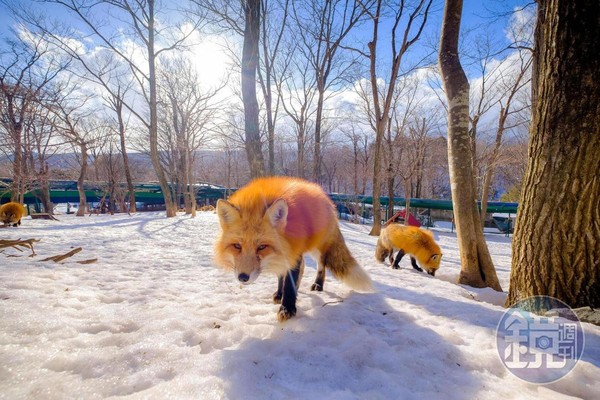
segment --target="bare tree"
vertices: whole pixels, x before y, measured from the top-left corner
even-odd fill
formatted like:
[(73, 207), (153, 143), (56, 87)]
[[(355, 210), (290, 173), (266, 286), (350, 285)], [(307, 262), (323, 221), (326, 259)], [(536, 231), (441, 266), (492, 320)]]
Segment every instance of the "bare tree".
[(322, 141), (322, 128), (324, 116), (324, 105), (326, 98), (326, 91), (335, 84), (343, 77), (354, 62), (353, 58), (342, 59), (341, 54), (347, 46), (346, 42), (353, 29), (363, 21), (367, 10), (373, 6), (374, 1), (368, 0), (361, 2), (349, 0), (307, 0), (300, 2), (293, 2), (293, 11), (295, 26), (294, 31), (302, 34), (294, 36), (301, 42), (300, 49), (310, 63), (316, 85), (317, 93), (314, 128), (314, 149), (312, 179), (317, 182), (321, 182), (322, 157), (321, 153)]
[(41, 94), (43, 90), (68, 64), (65, 60), (51, 52), (46, 45), (44, 37), (31, 36), (27, 31), (15, 32), (15, 39), (7, 41), (8, 50), (0, 54), (0, 120), (6, 136), (4, 141), (11, 147), (12, 159), (12, 177), (11, 200), (22, 203), (27, 189), (27, 178), (25, 174), (25, 162), (23, 152), (23, 143), (24, 129), (34, 103)]
[(370, 136), (364, 129), (359, 127), (358, 121), (349, 120), (350, 124), (341, 128), (342, 134), (351, 142), (352, 168), (352, 193), (356, 196), (361, 195), (365, 195), (367, 183), (369, 175), (368, 171), (370, 166), (371, 155), (370, 148), (371, 147)]
[(284, 0), (274, 1), (262, 0), (261, 3), (262, 14), (260, 43), (262, 52), (259, 53), (259, 60), (258, 77), (264, 100), (265, 112), (266, 116), (268, 152), (268, 165), (267, 172), (271, 175), (275, 175), (275, 124), (277, 119), (280, 102), (280, 96), (274, 97), (273, 86), (278, 87), (280, 78), (277, 72), (276, 64), (280, 56), (283, 44), (283, 40), (288, 24), (288, 19), (290, 0)]
[[(417, 129), (411, 126), (411, 119), (416, 119), (418, 125), (420, 116), (414, 116), (416, 107), (420, 104), (417, 97), (420, 81), (415, 75), (402, 77), (396, 86), (390, 110), (390, 116), (384, 139), (386, 145), (382, 150), (383, 160), (386, 165), (386, 176), (388, 195), (388, 213), (387, 218), (391, 217), (394, 211), (394, 200), (396, 185), (396, 176), (399, 175), (403, 180), (405, 203), (407, 213), (410, 208), (410, 198), (412, 194), (412, 181), (418, 170), (424, 149), (415, 144), (421, 144), (423, 140), (417, 141), (417, 133), (427, 133), (425, 126)], [(404, 220), (408, 225), (408, 217)]]
[[(176, 206), (164, 171), (161, 166), (158, 148), (157, 83), (156, 67), (158, 58), (164, 53), (184, 47), (187, 39), (201, 22), (192, 23), (191, 27), (181, 23), (175, 27), (160, 21), (166, 28), (157, 28), (157, 12), (164, 11), (164, 18), (169, 10), (156, 10), (157, 0), (123, 0), (117, 1), (107, 0), (98, 2), (86, 0), (47, 0), (48, 3), (58, 4), (71, 11), (99, 42), (117, 55), (128, 67), (148, 108), (149, 119), (133, 107), (124, 103), (130, 112), (136, 116), (149, 132), (149, 139), (151, 160), (164, 196), (167, 217), (176, 216)], [(124, 38), (134, 41), (145, 58), (145, 64), (138, 64), (135, 53), (123, 47)], [(101, 18), (110, 16), (124, 23), (119, 30), (115, 30), (113, 25), (107, 20)]]
[(97, 139), (95, 135), (97, 127), (95, 122), (93, 122), (90, 116), (92, 112), (87, 106), (90, 96), (79, 91), (77, 83), (67, 81), (55, 87), (53, 102), (48, 104), (49, 109), (56, 115), (59, 122), (59, 131), (67, 143), (71, 145), (76, 155), (79, 166), (79, 172), (77, 180), (77, 186), (79, 194), (79, 206), (76, 216), (84, 216), (87, 206), (87, 198), (84, 185), (88, 173), (90, 145), (91, 147)]
[[(242, 1), (224, 0), (193, 0), (198, 6), (199, 12), (205, 14), (210, 21), (217, 25), (234, 32), (243, 37), (242, 56), (240, 60), (242, 89), (242, 99), (244, 107), (244, 145), (250, 169), (251, 178), (265, 175), (265, 165), (263, 153), (259, 120), (259, 105), (256, 93), (257, 69), (261, 66), (259, 54), (261, 39), (261, 31), (265, 31), (267, 25), (261, 22), (265, 17), (264, 12), (271, 8), (260, 0), (246, 0)], [(277, 53), (263, 54), (263, 65), (270, 68), (263, 70), (264, 76), (260, 75), (264, 86), (266, 92), (266, 80), (270, 80), (273, 60)], [(267, 92), (267, 108), (271, 110), (272, 98)], [(263, 50), (274, 49), (263, 41)], [(274, 123), (273, 115), (269, 114), (266, 119)]]
[(502, 144), (505, 131), (522, 124), (527, 125), (528, 121), (524, 121), (519, 118), (513, 121), (509, 121), (509, 118), (519, 114), (525, 109), (530, 109), (530, 102), (516, 104), (518, 99), (517, 96), (530, 82), (530, 77), (529, 73), (532, 60), (531, 53), (526, 50), (518, 52), (517, 67), (512, 76), (505, 77), (503, 74), (501, 81), (505, 86), (505, 95), (499, 101), (500, 107), (494, 144), (490, 155), (487, 160), (483, 179), (481, 195), (481, 222), (484, 223), (486, 217), (488, 200), (490, 188), (494, 177), (496, 165), (498, 164)]
[(58, 139), (58, 126), (57, 117), (48, 107), (47, 103), (51, 98), (46, 97), (46, 93), (52, 91), (44, 90), (44, 95), (38, 96), (37, 100), (30, 109), (30, 118), (27, 119), (24, 128), (23, 144), (26, 174), (32, 178), (31, 191), (41, 202), (45, 212), (49, 214), (53, 214), (53, 206), (51, 202), (49, 184), (50, 175), (49, 158), (56, 154), (61, 147), (62, 141)]
[(449, 107), (448, 118), (448, 152), (453, 208), (461, 260), (461, 268), (459, 283), (477, 287), (490, 287), (498, 291), (502, 291), (483, 234), (476, 201), (476, 195), (469, 128), (469, 83), (460, 62), (458, 52), (458, 43), (462, 10), (462, 0), (446, 0), (440, 43), (439, 66)]
[[(378, 64), (382, 61), (378, 55), (378, 48), (385, 5), (382, 0), (377, 0), (374, 10), (368, 10), (367, 15), (371, 18), (373, 27), (372, 39), (368, 44), (368, 53), (364, 53), (369, 62), (371, 92), (373, 99), (373, 118), (375, 122), (375, 144), (373, 170), (373, 203), (374, 223), (369, 235), (379, 235), (381, 228), (380, 208), (382, 146), (383, 140), (389, 121), (389, 115), (395, 90), (397, 79), (401, 71), (403, 57), (412, 45), (419, 40), (425, 26), (431, 5), (433, 0), (419, 0), (411, 10), (405, 4), (404, 0), (400, 2), (398, 9), (393, 11), (393, 17), (391, 23), (391, 58), (389, 74), (384, 89), (379, 85)], [(398, 32), (404, 16), (406, 19), (403, 32)]]
[(473, 172), (479, 177), (480, 157), (477, 146), (477, 143), (481, 136), (480, 129), (480, 123), (487, 113), (497, 105), (500, 97), (499, 83), (501, 75), (501, 63), (498, 63), (495, 58), (499, 52), (490, 36), (491, 35), (488, 31), (476, 37), (469, 42), (473, 44), (473, 54), (469, 54), (469, 58), (473, 59), (472, 63), (475, 64), (474, 70), (479, 76), (471, 81), (469, 98), (470, 102), (469, 107), (470, 114), (469, 119), (470, 124), (469, 131), (471, 150), (471, 156), (473, 164)]
[(289, 41), (288, 49), (285, 53), (280, 70), (281, 78), (278, 82), (277, 89), (280, 100), (285, 113), (294, 122), (296, 143), (297, 149), (297, 162), (296, 175), (303, 178), (306, 177), (306, 159), (305, 155), (311, 118), (315, 111), (313, 103), (316, 92), (316, 82), (313, 75), (310, 71), (310, 61), (298, 51), (298, 46)]
[(600, 87), (596, 77), (600, 75), (600, 41), (600, 3), (594, 0), (571, 1), (565, 0), (544, 0), (538, 2), (533, 65), (534, 105), (530, 128), (529, 159), (520, 200), (513, 243), (512, 269), (507, 307), (528, 296), (543, 295), (555, 297), (574, 307), (600, 307), (600, 181), (600, 119), (597, 114), (600, 107)]
[(264, 160), (260, 138), (259, 109), (256, 91), (256, 76), (258, 65), (261, 10), (261, 0), (244, 0), (243, 5), (245, 18), (244, 39), (242, 55), (242, 70), (241, 87), (244, 106), (246, 145), (246, 151), (248, 160), (250, 167), (251, 177), (258, 177), (265, 174)]
[[(127, 141), (129, 121), (129, 117), (125, 115), (126, 107), (125, 97), (130, 88), (128, 83), (125, 84), (117, 83), (115, 88), (105, 97), (105, 101), (114, 112), (114, 118), (113, 125), (116, 125), (119, 141), (119, 149), (122, 157), (125, 180), (127, 182), (129, 206), (128, 211), (134, 214), (137, 210), (134, 187), (127, 148)], [(112, 141), (111, 144), (111, 152), (112, 150)], [(112, 158), (112, 151), (110, 155)]]
[(35, 31), (35, 34), (42, 36), (49, 46), (61, 52), (74, 61), (69, 68), (69, 72), (101, 87), (106, 105), (115, 113), (114, 118), (120, 137), (120, 150), (123, 161), (129, 196), (129, 212), (136, 212), (135, 196), (126, 144), (127, 128), (129, 118), (124, 114), (129, 113), (133, 105), (128, 104), (126, 97), (135, 83), (126, 65), (115, 52), (108, 49), (96, 49), (91, 52), (82, 51), (82, 41), (72, 39), (77, 38), (80, 34), (76, 29), (66, 26), (57, 21), (51, 21), (44, 15), (29, 8), (22, 7), (13, 9), (17, 17)]
[(124, 161), (118, 151), (119, 136), (118, 129), (115, 129), (112, 120), (93, 122), (94, 131), (93, 135), (95, 139), (90, 149), (91, 161), (90, 167), (93, 168), (95, 184), (103, 189), (104, 194), (100, 202), (100, 212), (108, 212), (112, 215), (117, 211), (115, 206), (119, 205), (121, 211), (129, 211), (125, 205), (125, 197), (127, 190), (120, 184), (123, 180), (125, 175)]
[[(404, 190), (406, 212), (408, 213), (410, 209), (410, 197), (421, 197), (417, 193), (416, 183), (419, 181), (419, 176), (423, 174), (426, 153), (430, 140), (430, 135), (432, 128), (432, 119), (435, 119), (435, 114), (425, 117), (421, 117), (422, 113), (415, 113), (412, 118), (404, 133), (397, 136), (395, 143), (395, 149), (403, 149), (402, 156), (398, 163), (397, 173), (402, 178)], [(408, 214), (406, 215), (405, 224), (409, 224)]]
[(209, 123), (214, 119), (219, 103), (214, 99), (225, 84), (208, 90), (203, 90), (198, 74), (190, 60), (181, 57), (177, 57), (164, 63), (160, 72), (162, 87), (159, 97), (162, 104), (161, 108), (163, 117), (160, 121), (161, 133), (170, 139), (169, 152), (165, 151), (164, 155), (170, 154), (171, 175), (171, 181), (177, 183), (177, 200), (183, 193), (186, 213), (195, 216), (196, 212), (196, 199), (194, 189), (194, 182), (193, 167), (196, 153), (210, 138), (213, 128)]

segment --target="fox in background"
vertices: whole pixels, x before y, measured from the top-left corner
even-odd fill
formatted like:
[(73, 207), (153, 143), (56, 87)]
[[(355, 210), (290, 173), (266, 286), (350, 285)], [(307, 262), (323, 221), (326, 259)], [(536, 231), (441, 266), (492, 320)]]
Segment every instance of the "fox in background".
[[(428, 274), (434, 276), (439, 267), (442, 255), (440, 247), (435, 241), (431, 232), (412, 226), (407, 226), (394, 223), (382, 229), (377, 244), (375, 254), (376, 259), (380, 262), (384, 262), (385, 258), (389, 256), (390, 263), (394, 269), (399, 269), (399, 263), (405, 254), (410, 254), (411, 263), (414, 269), (419, 271), (423, 271), (422, 267), (426, 270)], [(395, 250), (399, 250), (394, 261), (393, 254)], [(417, 265), (417, 259), (421, 266)]]
[(0, 207), (0, 221), (6, 226), (12, 225), (14, 228), (21, 224), (21, 218), (28, 214), (25, 208), (22, 204), (15, 202), (8, 202)]
[(317, 261), (317, 276), (310, 290), (323, 291), (327, 267), (332, 272), (333, 276), (352, 288), (361, 291), (372, 291), (372, 282), (366, 271), (359, 266), (347, 247), (340, 231), (334, 205), (320, 186), (302, 179), (286, 177), (257, 178), (234, 193), (228, 201), (222, 200), (217, 201), (217, 211), (222, 231), (215, 245), (216, 263), (233, 272), (237, 279), (245, 285), (255, 281), (262, 272), (269, 272), (278, 275), (278, 288), (273, 297), (273, 302), (281, 305), (277, 315), (279, 322), (295, 316), (297, 291), (304, 269), (304, 254), (309, 252)]

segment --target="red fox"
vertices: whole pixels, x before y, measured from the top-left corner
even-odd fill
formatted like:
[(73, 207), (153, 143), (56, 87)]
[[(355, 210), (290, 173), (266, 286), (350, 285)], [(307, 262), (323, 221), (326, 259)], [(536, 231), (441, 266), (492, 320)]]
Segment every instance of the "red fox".
[(274, 302), (281, 305), (277, 315), (279, 321), (284, 321), (296, 315), (296, 302), (297, 290), (304, 268), (303, 253), (309, 253), (315, 257), (318, 265), (317, 276), (310, 290), (323, 291), (326, 272), (325, 268), (329, 269), (335, 277), (354, 289), (365, 291), (373, 290), (371, 280), (367, 272), (360, 267), (347, 248), (339, 227), (333, 204), (320, 186), (298, 178), (282, 177), (257, 178), (234, 193), (228, 201), (222, 200), (217, 201), (217, 212), (222, 232), (215, 245), (216, 262), (226, 269), (232, 270), (239, 281), (245, 284), (253, 282), (263, 272), (275, 273), (278, 277), (278, 288), (273, 297)]
[[(435, 272), (439, 269), (440, 262), (442, 255), (441, 250), (435, 241), (431, 232), (412, 226), (406, 226), (393, 223), (382, 230), (377, 243), (375, 256), (378, 261), (383, 262), (388, 255), (393, 269), (398, 269), (400, 261), (405, 254), (410, 254), (412, 267), (419, 271), (423, 271), (416, 261), (426, 270), (428, 274), (435, 276)], [(394, 261), (393, 254), (395, 250), (399, 251)]]
[(15, 202), (10, 202), (0, 206), (0, 221), (5, 225), (12, 225), (14, 228), (21, 224), (21, 218), (27, 214), (25, 207), (19, 203)]

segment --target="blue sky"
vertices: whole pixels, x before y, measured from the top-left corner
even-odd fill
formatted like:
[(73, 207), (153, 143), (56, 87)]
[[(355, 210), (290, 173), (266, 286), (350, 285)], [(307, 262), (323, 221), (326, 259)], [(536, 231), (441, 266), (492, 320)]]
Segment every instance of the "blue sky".
[[(503, 30), (506, 24), (506, 19), (493, 18), (494, 13), (506, 12), (512, 10), (517, 6), (532, 2), (525, 0), (465, 0), (463, 8), (463, 24), (462, 29), (467, 30), (473, 28), (484, 28), (490, 30), (499, 37), (504, 35)], [(428, 28), (428, 33), (439, 32), (441, 21), (443, 4), (443, 0), (434, 0), (434, 8), (440, 10), (432, 18)], [(14, 21), (9, 15), (4, 5), (0, 5), (0, 36), (5, 37), (9, 27), (13, 25)], [(69, 17), (67, 13), (58, 6), (44, 5), (44, 11), (54, 17), (61, 19)], [(21, 0), (21, 4), (31, 4), (31, 0)]]
[[(464, 48), (468, 50), (471, 46), (471, 39), (484, 30), (491, 33), (492, 37), (500, 42), (507, 42), (505, 31), (509, 19), (507, 14), (518, 6), (522, 6), (528, 2), (527, 0), (465, 0), (463, 12), (463, 24), (461, 29), (464, 33), (471, 32), (471, 36), (464, 41)], [(413, 60), (420, 60), (424, 54), (430, 53), (433, 46), (437, 44), (440, 30), (444, 4), (443, 0), (434, 0), (429, 20), (420, 42), (416, 44), (406, 57), (404, 66), (411, 64)], [(227, 56), (221, 53), (217, 46), (213, 46), (203, 53), (212, 56), (197, 58), (205, 64), (203, 75), (210, 76), (210, 80), (217, 80), (224, 74), (228, 74), (229, 68), (225, 68)], [(69, 21), (70, 15), (62, 6), (47, 4), (40, 4), (39, 7), (52, 18), (64, 21), (68, 24), (77, 26), (78, 24), (76, 20)], [(9, 34), (9, 27), (15, 23), (8, 13), (4, 5), (0, 4), (0, 38), (6, 38)], [(372, 29), (369, 23), (365, 23), (353, 36), (361, 42), (364, 47), (370, 38)], [(385, 52), (389, 52), (389, 42), (384, 40), (386, 32), (382, 31), (380, 56), (383, 56), (381, 62), (385, 63)], [(463, 55), (463, 65), (471, 77), (476, 76), (477, 71), (469, 71), (469, 62), (465, 60)], [(437, 61), (434, 54), (427, 62), (435, 65)], [(30, 0), (23, 0), (22, 5), (35, 5)], [(497, 17), (503, 13), (505, 17)], [(4, 43), (0, 43), (1, 48)]]

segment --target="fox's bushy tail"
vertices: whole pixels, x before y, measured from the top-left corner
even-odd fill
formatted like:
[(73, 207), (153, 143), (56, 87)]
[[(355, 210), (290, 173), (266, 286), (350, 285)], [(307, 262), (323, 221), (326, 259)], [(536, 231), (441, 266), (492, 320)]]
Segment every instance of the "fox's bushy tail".
[(367, 292), (373, 291), (373, 287), (371, 279), (367, 272), (361, 267), (351, 254), (338, 227), (335, 238), (329, 247), (322, 254), (322, 264), (331, 271), (335, 278), (352, 288), (358, 291)]

